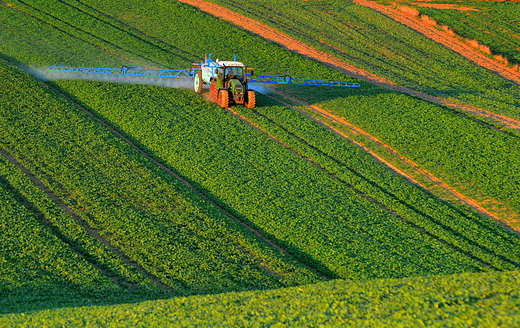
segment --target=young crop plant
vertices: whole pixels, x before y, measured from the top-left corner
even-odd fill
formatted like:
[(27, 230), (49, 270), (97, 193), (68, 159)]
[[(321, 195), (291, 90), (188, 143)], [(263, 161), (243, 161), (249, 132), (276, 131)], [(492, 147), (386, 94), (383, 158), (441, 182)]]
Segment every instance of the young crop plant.
[(77, 224), (84, 226), (100, 241), (107, 244), (115, 254), (158, 286), (175, 295), (181, 295), (276, 287), (313, 282), (319, 279), (316, 274), (270, 247), (199, 196), (181, 182), (153, 165), (136, 150), (94, 121), (85, 113), (59, 96), (50, 89), (12, 66), (2, 65), (0, 73), (9, 88), (0, 94), (4, 106), (0, 117), (2, 148), (44, 184), (62, 204), (72, 210), (77, 218)]
[(50, 326), (69, 326), (79, 322), (89, 325), (109, 326), (115, 324), (129, 326), (181, 326), (185, 325), (200, 326), (302, 326), (402, 327), (416, 327), (425, 326), (432, 327), (499, 326), (514, 327), (520, 325), (520, 316), (518, 312), (520, 276), (518, 271), (464, 274), (437, 277), (415, 277), (403, 279), (389, 279), (355, 282), (341, 279), (312, 285), (264, 291), (253, 291), (212, 295), (203, 295), (137, 303), (108, 306), (94, 306), (86, 308), (66, 308), (36, 312), (30, 315), (12, 314), (0, 317), (0, 325), (32, 325), (44, 323)]
[[(289, 144), (284, 138), (281, 144), (229, 113), (207, 102), (188, 90), (170, 90), (166, 88), (109, 84), (98, 85), (95, 93), (89, 92), (91, 83), (64, 81), (58, 83), (60, 88), (75, 96), (86, 107), (94, 112), (183, 176), (197, 184), (206, 195), (261, 231), (301, 259), (325, 272), (345, 278), (366, 279), (378, 277), (401, 276), (459, 271), (488, 270), (487, 262), (495, 269), (515, 269), (517, 264), (511, 252), (505, 252), (508, 259), (504, 260), (485, 247), (476, 246), (474, 239), (485, 238), (483, 233), (462, 234), (461, 227), (446, 226), (448, 218), (460, 220), (460, 214), (415, 190), (416, 200), (403, 196), (410, 187), (394, 178), (390, 185), (401, 198), (393, 199), (365, 182), (342, 172), (341, 177), (356, 186), (361, 186), (390, 207), (398, 209), (403, 216), (429, 231), (430, 237), (371, 202), (342, 182), (334, 179), (300, 156), (285, 148)], [(493, 230), (490, 245), (497, 251), (505, 242), (500, 239), (509, 235), (499, 229)], [(259, 109), (275, 117), (288, 109), (267, 105)], [(419, 206), (426, 200), (433, 208), (425, 215), (409, 205)], [(342, 144), (342, 151), (348, 151), (351, 160), (359, 156), (357, 148)], [(286, 126), (299, 126), (300, 118), (291, 117)], [(373, 168), (364, 167), (365, 171), (381, 171), (380, 165), (372, 162)], [(329, 137), (328, 132), (314, 128), (314, 133), (323, 134), (319, 139)], [(456, 252), (441, 241), (456, 245)], [(508, 240), (507, 244), (517, 248), (518, 244)], [(470, 253), (482, 262), (465, 256)], [(391, 204), (406, 199), (406, 204)], [(434, 260), (438, 254), (442, 254), (442, 259)], [(109, 95), (116, 95), (107, 101)]]

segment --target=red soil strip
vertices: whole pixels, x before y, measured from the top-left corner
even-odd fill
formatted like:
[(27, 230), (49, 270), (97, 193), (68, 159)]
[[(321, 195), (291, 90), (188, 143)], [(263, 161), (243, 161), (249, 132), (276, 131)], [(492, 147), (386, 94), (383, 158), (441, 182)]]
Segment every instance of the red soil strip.
[[(278, 93), (283, 96), (299, 103), (311, 110), (337, 123), (345, 126), (352, 130), (355, 134), (361, 135), (367, 139), (386, 149), (391, 155), (414, 170), (417, 174), (425, 178), (441, 189), (445, 192), (482, 214), (502, 224), (505, 228), (519, 235), (520, 227), (513, 228), (503, 223), (515, 223), (516, 221), (511, 222), (508, 218), (502, 218), (491, 212), (482, 206), (476, 201), (462, 194), (454, 189), (426, 170), (421, 168), (418, 164), (407, 158), (401, 155), (394, 149), (380, 140), (361, 129), (341, 118), (317, 106), (308, 104), (301, 100), (283, 93)], [(428, 191), (428, 187), (420, 183), (410, 175), (404, 172), (364, 145), (360, 142), (353, 139), (329, 124), (321, 120), (316, 119), (315, 117), (309, 116), (311, 118), (335, 133), (351, 142), (372, 156), (377, 160), (392, 170), (423, 189)], [(296, 108), (299, 112), (308, 116), (306, 113)]]
[(459, 5), (450, 4), (446, 4), (426, 3), (412, 3), (412, 5), (414, 5), (422, 7), (428, 7), (438, 9), (453, 9), (461, 11), (478, 11), (480, 10), (471, 7), (457, 6)]
[[(472, 113), (509, 128), (520, 130), (520, 121), (482, 109), (457, 103), (443, 98), (433, 96), (399, 85), (354, 66), (344, 61), (316, 49), (266, 25), (209, 2), (200, 0), (177, 0), (180, 2), (194, 6), (205, 12), (228, 21), (265, 39), (275, 42), (293, 52), (315, 59), (332, 68), (348, 75), (384, 88), (391, 90), (409, 94), (430, 102), (447, 106)], [(378, 5), (369, 1), (359, 0), (354, 1), (359, 2)], [(473, 49), (464, 44), (465, 48), (470, 48), (472, 53), (476, 53)], [(484, 56), (488, 60), (496, 65), (498, 64)], [(387, 9), (384, 5), (380, 7)], [(400, 17), (407, 17), (400, 14)]]
[(461, 55), (471, 61), (496, 73), (506, 79), (512, 82), (520, 85), (520, 72), (514, 69), (501, 64), (489, 58), (468, 45), (465, 41), (459, 40), (462, 37), (457, 37), (444, 31), (439, 30), (422, 22), (417, 16), (407, 15), (401, 10), (392, 8), (369, 0), (352, 0), (357, 4), (370, 8), (383, 14), (404, 25), (415, 30), (430, 39)]

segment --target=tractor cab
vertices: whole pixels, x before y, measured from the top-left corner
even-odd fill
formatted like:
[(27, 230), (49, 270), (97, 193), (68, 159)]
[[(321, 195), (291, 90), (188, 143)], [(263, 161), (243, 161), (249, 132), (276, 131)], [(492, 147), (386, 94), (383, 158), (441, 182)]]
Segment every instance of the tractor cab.
[(246, 67), (243, 63), (232, 61), (218, 61), (217, 63), (219, 67), (216, 71), (218, 78), (223, 81), (227, 81), (232, 79), (236, 79), (241, 82), (245, 82), (245, 71)]

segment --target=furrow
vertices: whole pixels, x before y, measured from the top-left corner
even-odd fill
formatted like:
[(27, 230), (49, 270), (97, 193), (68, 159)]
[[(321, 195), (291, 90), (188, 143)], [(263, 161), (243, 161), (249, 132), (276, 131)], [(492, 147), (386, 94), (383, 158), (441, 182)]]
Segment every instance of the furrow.
[(520, 121), (503, 115), (497, 114), (487, 110), (459, 103), (446, 99), (430, 95), (395, 83), (366, 71), (333, 56), (318, 50), (279, 31), (266, 25), (217, 5), (201, 0), (177, 0), (180, 2), (194, 6), (211, 15), (227, 21), (243, 29), (259, 36), (271, 42), (276, 43), (292, 52), (314, 59), (335, 70), (356, 78), (383, 88), (411, 95), (432, 103), (445, 106), (466, 112), (482, 118), (486, 121), (492, 121), (502, 126), (520, 131)]
[[(39, 179), (24, 166), (12, 156), (8, 154), (5, 150), (0, 149), (0, 155), (4, 157), (13, 165), (19, 169), (43, 192), (56, 204), (69, 215), (85, 230), (113, 252), (123, 261), (135, 269), (145, 277), (152, 281), (162, 289), (176, 296), (174, 291), (168, 286), (164, 284), (157, 278), (147, 272), (136, 263), (123, 254), (117, 247), (113, 245), (100, 235), (98, 231), (94, 229), (73, 210), (67, 205)], [(123, 288), (130, 290), (133, 286), (121, 277), (110, 272), (88, 257), (87, 254), (76, 245), (68, 240), (60, 231), (60, 230), (47, 219), (19, 192), (15, 192), (18, 199), (37, 217), (40, 222), (62, 241), (66, 243), (72, 250), (86, 260), (90, 264)]]
[(115, 135), (141, 154), (144, 157), (169, 175), (181, 182), (189, 188), (195, 193), (235, 222), (275, 249), (321, 277), (325, 279), (333, 279), (330, 276), (310, 266), (291, 254), (291, 253), (267, 237), (252, 226), (244, 222), (199, 190), (190, 182), (156, 159), (151, 156), (117, 130), (112, 127), (104, 121), (96, 116), (91, 112), (75, 102), (67, 96), (51, 85), (47, 84), (47, 85), (66, 100), (85, 113), (104, 127), (111, 131)]

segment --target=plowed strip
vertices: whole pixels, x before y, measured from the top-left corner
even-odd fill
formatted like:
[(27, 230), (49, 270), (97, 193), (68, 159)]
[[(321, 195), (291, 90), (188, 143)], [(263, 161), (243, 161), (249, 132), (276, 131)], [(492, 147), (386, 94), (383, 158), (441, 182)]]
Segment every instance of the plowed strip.
[[(329, 119), (339, 124), (346, 126), (357, 134), (360, 135), (384, 148), (390, 155), (398, 159), (402, 163), (408, 166), (420, 176), (430, 181), (446, 193), (452, 196), (482, 214), (498, 222), (510, 231), (520, 235), (520, 232), (510, 227), (507, 223), (516, 223), (516, 221), (510, 222), (511, 218), (502, 218), (491, 212), (482, 206), (475, 200), (464, 195), (453, 188), (426, 170), (421, 168), (418, 164), (407, 158), (399, 154), (396, 150), (358, 127), (335, 115), (319, 107), (308, 104), (301, 100), (283, 93), (277, 92), (281, 95), (288, 98)], [(307, 114), (301, 110), (290, 106), (299, 112), (311, 118), (336, 134), (350, 141), (396, 173), (425, 190), (429, 190), (429, 188), (410, 175), (398, 168), (387, 160), (364, 145), (360, 142), (355, 140), (331, 125), (325, 122)]]
[(475, 63), (496, 73), (514, 83), (520, 84), (520, 73), (513, 69), (499, 63), (487, 57), (462, 41), (448, 35), (444, 32), (422, 23), (415, 17), (408, 16), (401, 11), (372, 1), (364, 0), (353, 0), (354, 3), (373, 9), (391, 18), (396, 21), (413, 29), (430, 39), (461, 55)]
[(201, 0), (177, 0), (180, 2), (194, 6), (209, 14), (227, 21), (270, 41), (275, 42), (293, 52), (315, 59), (336, 70), (359, 79), (387, 89), (409, 94), (430, 102), (458, 109), (484, 118), (490, 121), (495, 122), (505, 127), (520, 130), (520, 121), (482, 109), (457, 103), (443, 98), (433, 96), (402, 86), (396, 84), (390, 81), (358, 68), (342, 60), (325, 53), (314, 48), (266, 25), (217, 5)]
[[(488, 263), (484, 262), (483, 260), (468, 253), (456, 246), (442, 239), (427, 231), (423, 228), (401, 216), (397, 213), (378, 201), (337, 176), (310, 158), (306, 157), (298, 151), (290, 147), (244, 116), (229, 108), (225, 109), (238, 118), (259, 131), (269, 138), (280, 144), (286, 149), (294, 153), (310, 163), (323, 172), (329, 175), (333, 179), (339, 182), (357, 194), (391, 215), (408, 225), (435, 240), (460, 253), (484, 266), (498, 270)], [(296, 136), (291, 134), (291, 136), (303, 143), (307, 143)], [(363, 145), (345, 136), (347, 138), (361, 147), (365, 147)], [(469, 239), (468, 242), (473, 244), (478, 247), (479, 245)], [(285, 103), (283, 104), (299, 111), (298, 109)], [(341, 132), (337, 131), (337, 133), (342, 134)], [(275, 100), (279, 101), (281, 100), (277, 99)]]
[[(32, 173), (4, 150), (0, 148), (0, 155), (6, 158), (12, 164), (19, 169), (42, 191), (55, 203), (68, 214), (82, 227), (99, 241), (106, 246), (120, 258), (120, 259), (134, 268), (141, 274), (155, 283), (161, 288), (175, 295), (172, 289), (161, 282), (155, 277), (150, 274), (143, 269), (136, 263), (127, 257), (116, 247), (108, 242), (106, 239), (99, 235), (98, 231), (89, 226), (87, 222), (80, 217), (68, 206), (52, 191), (48, 188)], [(24, 205), (35, 214), (42, 224), (46, 227), (63, 242), (65, 242), (72, 250), (83, 258), (89, 263), (113, 281), (122, 287), (131, 290), (132, 284), (126, 282), (123, 278), (112, 273), (105, 269), (97, 263), (90, 259), (80, 248), (69, 241), (61, 234), (60, 230), (36, 210), (32, 204), (22, 198)]]

